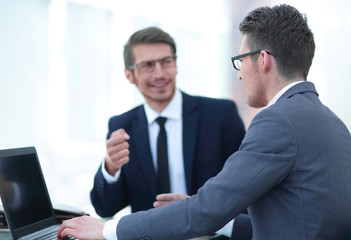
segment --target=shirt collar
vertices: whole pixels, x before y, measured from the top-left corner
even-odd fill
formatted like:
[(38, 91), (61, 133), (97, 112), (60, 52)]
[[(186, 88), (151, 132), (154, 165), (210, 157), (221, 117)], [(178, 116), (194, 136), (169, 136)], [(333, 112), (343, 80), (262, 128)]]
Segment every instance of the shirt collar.
[(175, 94), (171, 101), (164, 110), (160, 113), (154, 111), (145, 101), (144, 105), (146, 117), (149, 125), (153, 123), (157, 117), (158, 118), (160, 116), (165, 117), (170, 119), (179, 120), (181, 119), (182, 111), (182, 96), (181, 92), (177, 89), (176, 88)]
[(299, 83), (303, 82), (305, 81), (295, 81), (297, 82), (293, 82), (289, 84), (280, 90), (273, 98), (266, 107), (268, 107), (276, 103), (277, 100), (289, 89), (295, 85)]

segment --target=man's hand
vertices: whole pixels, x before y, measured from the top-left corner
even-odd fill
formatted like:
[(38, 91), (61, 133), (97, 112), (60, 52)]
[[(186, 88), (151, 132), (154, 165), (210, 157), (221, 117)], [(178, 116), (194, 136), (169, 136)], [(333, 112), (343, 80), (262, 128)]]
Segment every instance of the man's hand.
[(190, 198), (191, 197), (185, 194), (177, 193), (166, 193), (168, 194), (163, 194), (157, 195), (156, 199), (157, 201), (153, 203), (153, 206), (156, 207), (160, 207), (168, 204), (172, 202), (182, 200), (188, 198)]
[(70, 236), (74, 237), (81, 240), (104, 240), (103, 234), (103, 230), (105, 222), (102, 220), (94, 218), (87, 216), (81, 216), (83, 217), (79, 217), (64, 221), (60, 227), (57, 234), (58, 238), (62, 238), (69, 235)]
[(118, 129), (112, 133), (110, 137), (107, 141), (106, 146), (107, 150), (107, 154), (105, 162), (105, 168), (109, 174), (113, 176), (123, 165), (129, 162), (129, 143), (126, 141), (130, 139), (130, 138), (128, 134), (126, 133), (124, 129)]

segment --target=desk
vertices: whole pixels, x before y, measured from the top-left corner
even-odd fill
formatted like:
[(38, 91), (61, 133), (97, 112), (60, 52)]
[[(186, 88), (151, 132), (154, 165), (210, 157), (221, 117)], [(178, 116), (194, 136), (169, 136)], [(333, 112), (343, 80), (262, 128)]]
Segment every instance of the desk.
[(11, 233), (7, 230), (0, 230), (0, 239), (3, 240), (12, 240), (12, 238)]
[[(3, 240), (13, 240), (10, 232), (6, 230), (0, 230), (0, 239)], [(191, 239), (192, 240), (207, 240), (212, 238), (209, 237), (203, 237), (199, 238)], [(221, 239), (225, 239), (223, 238), (219, 238), (219, 240)], [(216, 237), (215, 239), (217, 239)]]

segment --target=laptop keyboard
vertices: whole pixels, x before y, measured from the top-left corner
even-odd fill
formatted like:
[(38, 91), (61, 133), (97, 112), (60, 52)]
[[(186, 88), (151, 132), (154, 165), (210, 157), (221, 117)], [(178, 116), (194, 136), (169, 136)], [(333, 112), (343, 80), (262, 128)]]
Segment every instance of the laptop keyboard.
[[(59, 227), (59, 225), (54, 225), (40, 231), (29, 235), (30, 236), (23, 237), (23, 239), (28, 240), (57, 240), (57, 231)], [(72, 240), (76, 239), (76, 238), (69, 236), (67, 236), (62, 239), (59, 240)], [(22, 239), (21, 237), (20, 239)]]
[[(52, 233), (48, 233), (39, 237), (32, 238), (31, 240), (55, 240), (59, 239), (57, 237), (57, 232), (50, 232)], [(76, 238), (69, 236), (67, 236), (62, 239), (63, 240), (72, 240), (76, 239)]]
[(55, 232), (51, 232), (53, 233), (48, 233), (39, 237), (33, 238), (33, 240), (45, 240), (45, 239), (49, 240), (53, 239), (57, 239), (57, 233)]
[[(38, 237), (30, 239), (32, 240), (55, 240), (59, 239), (57, 237), (57, 232), (51, 232), (53, 233), (49, 233), (45, 235)], [(64, 237), (62, 240), (72, 240), (76, 239), (76, 238), (69, 236)]]

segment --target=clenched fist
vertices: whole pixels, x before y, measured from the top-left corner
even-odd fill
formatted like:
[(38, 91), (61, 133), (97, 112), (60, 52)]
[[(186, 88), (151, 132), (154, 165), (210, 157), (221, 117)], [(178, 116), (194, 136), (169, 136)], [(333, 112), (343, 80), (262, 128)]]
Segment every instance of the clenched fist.
[(107, 153), (105, 163), (105, 168), (109, 174), (113, 176), (123, 165), (129, 162), (129, 143), (127, 142), (130, 138), (128, 134), (126, 133), (124, 129), (118, 129), (112, 133), (106, 144)]

